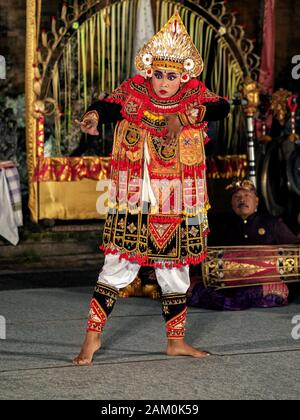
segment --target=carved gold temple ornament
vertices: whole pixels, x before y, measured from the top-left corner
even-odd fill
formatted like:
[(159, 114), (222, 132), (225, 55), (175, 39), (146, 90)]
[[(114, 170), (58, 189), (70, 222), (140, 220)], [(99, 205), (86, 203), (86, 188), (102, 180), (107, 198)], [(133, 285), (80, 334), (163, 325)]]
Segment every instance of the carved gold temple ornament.
[(253, 80), (250, 76), (247, 76), (243, 84), (242, 89), (242, 94), (245, 101), (243, 108), (246, 117), (247, 127), (247, 149), (249, 172), (249, 177), (255, 186), (256, 184), (256, 173), (255, 158), (254, 135), (254, 116), (256, 115), (259, 102), (259, 90), (257, 82)]
[[(48, 30), (42, 29), (43, 4), (42, 0), (27, 0), (26, 65), (26, 126), (27, 159), (29, 180), (29, 206), (32, 219), (37, 221), (43, 218), (100, 218), (93, 205), (99, 196), (96, 190), (97, 180), (107, 176), (108, 157), (82, 157), (80, 163), (81, 178), (71, 170), (79, 165), (68, 156), (72, 148), (74, 138), (79, 138), (79, 130), (74, 129), (73, 120), (84, 112), (88, 105), (104, 91), (109, 92), (131, 75), (138, 0), (91, 0), (81, 1), (75, 0), (63, 4), (59, 18), (52, 18)], [(237, 92), (246, 76), (256, 79), (258, 75), (259, 58), (253, 52), (253, 42), (246, 38), (242, 26), (237, 24), (235, 15), (227, 12), (224, 1), (209, 0), (205, 2), (205, 7), (197, 1), (176, 1), (158, 0), (155, 4), (155, 28), (157, 32), (177, 10), (203, 61), (204, 65), (201, 77), (213, 91), (230, 99)], [(219, 141), (226, 154), (236, 154), (239, 143), (239, 129), (242, 112), (234, 107), (231, 114), (222, 124), (219, 133)], [(90, 200), (85, 210), (81, 208), (77, 210), (70, 197), (74, 195), (82, 194)], [(45, 156), (46, 146), (51, 143), (45, 135), (53, 125), (51, 149), (53, 154)], [(60, 172), (64, 175), (59, 179)], [(88, 205), (93, 207), (88, 211)]]
[(282, 125), (284, 125), (287, 113), (287, 101), (289, 97), (290, 97), (292, 93), (291, 92), (284, 89), (279, 89), (279, 90), (273, 93), (271, 101), (271, 109), (274, 116), (279, 122)]
[(260, 94), (259, 88), (257, 82), (252, 79), (251, 77), (247, 76), (244, 81), (242, 90), (243, 96), (243, 97), (246, 101), (245, 105), (243, 106), (245, 114), (248, 116), (253, 116), (256, 114), (259, 103), (259, 92)]

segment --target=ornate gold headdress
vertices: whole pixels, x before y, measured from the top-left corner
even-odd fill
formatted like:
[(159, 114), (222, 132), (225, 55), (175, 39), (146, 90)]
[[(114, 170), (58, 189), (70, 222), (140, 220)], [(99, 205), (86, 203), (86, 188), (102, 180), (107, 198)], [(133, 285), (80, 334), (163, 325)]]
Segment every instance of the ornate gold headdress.
[(153, 67), (171, 71), (175, 71), (181, 73), (181, 78), (182, 82), (187, 82), (192, 77), (197, 77), (203, 71), (203, 60), (188, 33), (178, 13), (175, 13), (157, 34), (146, 44), (138, 52), (135, 61), (137, 70), (145, 72), (147, 77), (152, 77), (153, 71)]
[(254, 192), (257, 195), (256, 187), (255, 186), (251, 180), (245, 179), (243, 180), (234, 180), (231, 184), (227, 185), (225, 189), (230, 191), (233, 194), (237, 191), (241, 189)]

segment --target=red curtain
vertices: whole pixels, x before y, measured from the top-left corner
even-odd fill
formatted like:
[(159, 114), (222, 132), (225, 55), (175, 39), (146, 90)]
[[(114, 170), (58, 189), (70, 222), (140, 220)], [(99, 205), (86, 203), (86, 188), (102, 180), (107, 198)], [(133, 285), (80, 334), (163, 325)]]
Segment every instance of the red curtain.
[(261, 58), (261, 64), (259, 78), (259, 82), (263, 89), (264, 93), (271, 94), (273, 90), (274, 76), (275, 49), (275, 0), (264, 0), (264, 12), (263, 35), (263, 42)]

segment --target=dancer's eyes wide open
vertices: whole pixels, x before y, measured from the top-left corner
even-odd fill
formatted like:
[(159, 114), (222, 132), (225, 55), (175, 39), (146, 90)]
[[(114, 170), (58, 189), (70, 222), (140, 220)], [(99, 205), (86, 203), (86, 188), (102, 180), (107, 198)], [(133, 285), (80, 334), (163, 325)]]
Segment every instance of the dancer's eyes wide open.
[[(168, 80), (172, 81), (176, 79), (176, 78), (180, 76), (179, 75), (173, 72), (169, 72), (165, 73), (165, 74)], [(154, 72), (154, 77), (157, 79), (162, 79), (163, 77), (163, 72), (157, 70), (157, 71)]]

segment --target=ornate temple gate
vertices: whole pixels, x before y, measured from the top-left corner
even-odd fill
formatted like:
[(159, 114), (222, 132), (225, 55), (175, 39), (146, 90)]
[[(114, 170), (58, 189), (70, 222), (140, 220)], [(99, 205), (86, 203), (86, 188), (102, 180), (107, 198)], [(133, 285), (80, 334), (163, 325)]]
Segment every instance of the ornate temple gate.
[[(90, 156), (75, 155), (81, 135), (78, 128), (74, 128), (74, 119), (80, 117), (92, 100), (98, 98), (101, 92), (109, 92), (131, 75), (136, 21), (139, 0), (73, 0), (63, 4), (59, 19), (52, 18), (51, 26), (47, 32), (40, 27), (43, 13), (41, 0), (27, 0), (26, 86), (26, 129), (29, 184), (29, 206), (32, 219), (36, 221), (47, 218), (56, 219), (91, 219), (104, 217), (95, 208), (101, 194), (102, 185), (98, 181), (107, 179), (110, 158), (107, 150), (112, 138), (113, 127), (102, 126), (101, 152)], [(155, 19), (155, 29), (159, 30), (177, 8), (206, 65), (201, 78), (212, 91), (231, 99), (238, 91), (246, 75), (250, 75), (256, 80), (259, 60), (252, 52), (254, 44), (245, 38), (243, 28), (236, 24), (235, 16), (226, 12), (225, 3), (213, 0), (199, 1), (174, 1), (159, 0), (152, 2)], [(224, 154), (238, 154), (241, 149), (241, 110), (233, 107), (230, 118), (216, 125), (215, 132)]]

